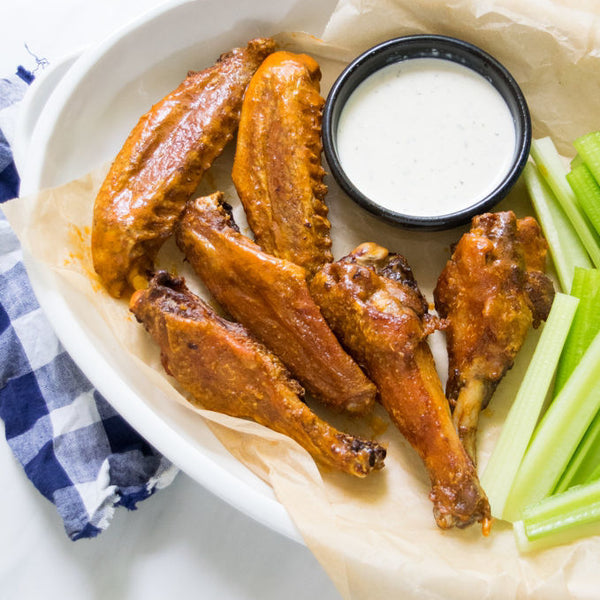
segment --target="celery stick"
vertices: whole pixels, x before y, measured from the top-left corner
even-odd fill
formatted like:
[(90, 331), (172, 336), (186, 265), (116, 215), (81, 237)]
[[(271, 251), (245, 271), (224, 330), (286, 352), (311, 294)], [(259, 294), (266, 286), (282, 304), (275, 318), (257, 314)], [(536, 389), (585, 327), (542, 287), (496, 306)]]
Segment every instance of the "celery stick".
[(534, 433), (532, 440), (520, 466), (505, 506), (504, 517), (510, 520), (518, 520), (524, 507), (542, 499), (552, 492), (574, 452), (600, 407), (600, 333), (595, 338), (568, 380), (548, 409)]
[(542, 410), (560, 355), (578, 304), (577, 298), (560, 293), (555, 296), (552, 307), (523, 380), (503, 426), (501, 433), (485, 470), (481, 478), (481, 482), (490, 502), (492, 515), (499, 518), (503, 516), (504, 507), (514, 479)]
[(597, 233), (600, 233), (600, 187), (591, 172), (585, 164), (580, 164), (572, 169), (566, 176), (567, 180), (584, 212)]
[(570, 164), (571, 170), (579, 165), (584, 164), (583, 159), (577, 154), (570, 162)]
[(524, 170), (524, 179), (537, 216), (547, 241), (562, 291), (568, 293), (571, 289), (571, 285), (575, 266), (586, 268), (592, 268), (592, 264), (587, 253), (570, 222), (550, 189), (533, 163), (528, 162)]
[(587, 479), (585, 483), (590, 483), (596, 481), (600, 479), (600, 461), (598, 461), (594, 469), (587, 477)]
[(542, 176), (547, 182), (573, 226), (595, 266), (600, 268), (600, 238), (580, 208), (573, 192), (566, 179), (567, 170), (551, 139), (549, 137), (531, 141), (531, 154)]
[(597, 477), (597, 469), (600, 465), (600, 411), (595, 417), (585, 434), (574, 455), (568, 465), (553, 493), (556, 494), (564, 491), (574, 486), (594, 481)]
[(573, 143), (573, 145), (582, 159), (598, 182), (600, 182), (600, 132), (596, 131), (582, 136), (576, 139)]
[(575, 267), (571, 294), (580, 300), (575, 317), (560, 358), (555, 383), (554, 392), (555, 396), (569, 377), (596, 335), (600, 330), (600, 269), (586, 269)]
[[(576, 266), (571, 294), (579, 300), (579, 304), (559, 361), (555, 383), (555, 394), (561, 389), (579, 362), (595, 336), (600, 332), (600, 269), (582, 269)], [(587, 481), (595, 467), (600, 461), (600, 412), (586, 432), (583, 439), (577, 448), (557, 486), (554, 493), (563, 491), (570, 487)]]
[(523, 511), (523, 520), (514, 524), (514, 529), (518, 547), (523, 552), (535, 550), (562, 543), (566, 543), (585, 536), (596, 535), (600, 533), (600, 480), (589, 484), (574, 487), (567, 491), (547, 498), (535, 504), (526, 507)]

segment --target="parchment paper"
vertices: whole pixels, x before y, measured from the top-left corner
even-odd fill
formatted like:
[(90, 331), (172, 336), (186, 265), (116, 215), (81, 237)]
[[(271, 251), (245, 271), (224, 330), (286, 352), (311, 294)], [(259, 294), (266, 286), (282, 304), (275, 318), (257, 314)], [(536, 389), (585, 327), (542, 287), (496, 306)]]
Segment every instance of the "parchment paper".
[[(255, 424), (192, 408), (160, 366), (157, 348), (127, 312), (127, 303), (107, 296), (91, 268), (89, 241), (93, 200), (106, 171), (106, 164), (78, 181), (3, 205), (4, 210), (22, 242), (35, 259), (61, 275), (74, 293), (83, 293), (122, 346), (136, 359), (141, 377), (151, 380), (173, 399), (200, 413), (230, 452), (271, 485), (310, 547), (345, 599), (421, 599), (598, 598), (600, 593), (600, 537), (525, 556), (518, 555), (509, 524), (496, 521), (490, 536), (484, 539), (477, 525), (465, 531), (440, 531), (434, 523), (427, 475), (415, 453), (389, 422), (379, 406), (374, 416), (361, 422), (336, 417), (315, 406), (316, 410), (339, 427), (355, 433), (376, 436), (389, 446), (385, 470), (360, 480), (319, 468), (296, 443)], [(436, 1), (349, 0), (340, 2), (323, 34), (323, 42), (301, 34), (279, 36), (283, 47), (310, 52), (322, 65), (324, 95), (346, 61), (373, 44), (400, 35), (428, 32), (453, 35), (474, 43), (493, 54), (510, 69), (522, 87), (531, 108), (536, 138), (550, 134), (564, 154), (570, 154), (569, 143), (578, 135), (599, 127), (597, 114), (600, 85), (600, 41), (596, 3), (540, 0)], [(327, 179), (335, 258), (339, 258), (362, 241), (372, 240), (406, 255), (427, 298), (449, 254), (449, 245), (461, 235), (462, 229), (434, 234), (409, 233), (383, 223), (348, 201), (331, 179)], [(480, 420), (479, 465), (484, 468), (504, 417), (529, 360), (539, 332), (532, 332), (515, 363)], [(233, 152), (230, 147), (206, 176), (199, 193), (222, 189), (235, 208), (234, 215), (247, 234), (244, 217), (229, 177)], [(210, 299), (173, 244), (166, 244), (158, 264), (185, 276), (193, 289)], [(519, 216), (533, 213), (521, 184), (498, 208), (512, 207)], [(445, 379), (446, 360), (441, 336), (431, 339), (440, 375)]]

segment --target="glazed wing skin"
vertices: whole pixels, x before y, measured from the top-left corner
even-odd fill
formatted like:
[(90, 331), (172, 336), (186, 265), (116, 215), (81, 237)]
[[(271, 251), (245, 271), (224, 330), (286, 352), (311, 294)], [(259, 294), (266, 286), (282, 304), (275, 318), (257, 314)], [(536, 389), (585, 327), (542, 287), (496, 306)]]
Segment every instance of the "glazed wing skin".
[(482, 522), (486, 533), (490, 522), (489, 503), (479, 483), (474, 466), (460, 441), (453, 425), (450, 412), (426, 337), (439, 326), (438, 320), (428, 313), (427, 305), (404, 258), (372, 243), (365, 243), (341, 260), (322, 267), (311, 281), (310, 288), (325, 317), (344, 345), (377, 385), (382, 403), (394, 422), (422, 459), (429, 474), (432, 485), (430, 496), (433, 503), (436, 522), (441, 528), (464, 527), (476, 521)]
[(281, 359), (294, 376), (316, 397), (335, 409), (358, 413), (365, 412), (373, 406), (376, 391), (375, 387), (343, 349), (323, 318), (308, 289), (305, 269), (285, 260), (263, 252), (255, 243), (238, 231), (222, 200), (222, 193), (217, 193), (190, 201), (176, 229), (176, 242), (211, 293), (236, 321), (240, 322)]
[(373, 470), (382, 468), (386, 452), (379, 444), (340, 432), (317, 417), (302, 400), (303, 389), (291, 377), (280, 361), (261, 344), (251, 337), (244, 327), (221, 318), (205, 303), (187, 289), (183, 280), (169, 276), (166, 272), (159, 272), (152, 280), (148, 288), (134, 293), (130, 305), (131, 310), (160, 346), (163, 366), (191, 396), (192, 402), (208, 409), (255, 421), (292, 438), (308, 451), (316, 460), (354, 476), (363, 477)]
[(318, 65), (310, 56), (280, 51), (268, 56), (251, 80), (244, 99), (232, 176), (256, 240), (263, 250), (304, 267), (311, 274), (321, 265), (332, 260), (328, 210), (323, 201), (328, 187), (322, 182), (325, 172), (321, 165), (321, 118), (324, 101), (319, 92), (320, 70)]
[(112, 164), (95, 202), (92, 235), (92, 248), (94, 267), (110, 294), (119, 298), (130, 290), (145, 284), (147, 272), (152, 269), (153, 261), (162, 244), (171, 235), (174, 224), (204, 173), (234, 134), (238, 125), (244, 92), (252, 76), (264, 58), (275, 49), (272, 39), (257, 39), (249, 42), (247, 48), (237, 48), (222, 56), (215, 65), (203, 71), (189, 74), (179, 87), (165, 97), (140, 119)]
[(531, 217), (518, 220), (512, 211), (483, 214), (474, 218), (470, 231), (461, 237), (438, 281), (434, 294), (438, 314), (447, 320), (446, 334), (449, 360), (449, 375), (446, 392), (453, 408), (454, 420), (460, 436), (474, 461), (476, 454), (476, 435), (480, 410), (486, 407), (498, 383), (513, 363), (530, 327), (537, 327), (548, 315), (554, 295), (553, 284), (544, 273), (547, 245), (535, 220)]

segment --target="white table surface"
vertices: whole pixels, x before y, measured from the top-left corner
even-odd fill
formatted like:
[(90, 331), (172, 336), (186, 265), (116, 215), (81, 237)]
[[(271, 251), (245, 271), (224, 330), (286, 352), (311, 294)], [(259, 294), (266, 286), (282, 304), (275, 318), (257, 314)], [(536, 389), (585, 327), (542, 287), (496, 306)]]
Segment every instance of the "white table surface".
[[(3, 425), (0, 420), (0, 471), (3, 481), (0, 503), (0, 599), (117, 599), (192, 598), (234, 600), (306, 599), (333, 600), (341, 597), (309, 550), (263, 527), (221, 501), (181, 472), (173, 484), (140, 504), (137, 511), (118, 509), (109, 528), (94, 540), (69, 541), (53, 505), (36, 491), (13, 456), (5, 440)], [(25, 46), (39, 58), (53, 63), (87, 45), (97, 42), (117, 27), (158, 4), (164, 0), (2, 0), (0, 7), (0, 77), (10, 75), (20, 64), (33, 71), (37, 63)]]

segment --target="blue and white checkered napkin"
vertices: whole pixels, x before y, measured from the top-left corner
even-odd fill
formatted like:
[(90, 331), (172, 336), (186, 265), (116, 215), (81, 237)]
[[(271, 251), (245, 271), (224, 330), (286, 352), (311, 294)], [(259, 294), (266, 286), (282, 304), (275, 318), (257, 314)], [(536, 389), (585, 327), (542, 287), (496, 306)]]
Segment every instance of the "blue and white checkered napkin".
[[(137, 503), (171, 482), (178, 471), (123, 420), (91, 385), (62, 347), (36, 301), (23, 265), (18, 241), (0, 210), (0, 418), (4, 421), (6, 438), (14, 454), (37, 489), (54, 504), (63, 520), (67, 534), (73, 540), (95, 536), (108, 526), (116, 506), (134, 509)], [(19, 180), (7, 140), (0, 129), (0, 203), (17, 195)], [(0, 80), (0, 118), (6, 108), (21, 99), (34, 76), (20, 67), (13, 77)]]

